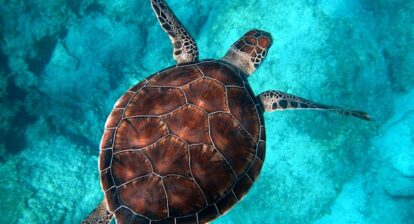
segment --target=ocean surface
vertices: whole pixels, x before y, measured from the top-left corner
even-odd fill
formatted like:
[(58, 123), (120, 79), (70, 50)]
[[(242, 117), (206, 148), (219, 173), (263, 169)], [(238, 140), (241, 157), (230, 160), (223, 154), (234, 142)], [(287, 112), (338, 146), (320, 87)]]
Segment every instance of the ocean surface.
[[(217, 224), (245, 223), (284, 224), (414, 224), (414, 1), (410, 0), (202, 0), (167, 0), (170, 5), (198, 43), (201, 59), (221, 58), (235, 40), (254, 27), (272, 33), (274, 43), (263, 65), (248, 79), (256, 95), (266, 90), (280, 90), (327, 104), (349, 107), (366, 111), (373, 117), (371, 122), (318, 111), (282, 111), (265, 114), (267, 142), (266, 160), (260, 177), (246, 197), (229, 212), (212, 223)], [(147, 0), (53, 0), (0, 0), (0, 223), (79, 223), (102, 199), (97, 166), (99, 144), (105, 121), (115, 102), (128, 88), (151, 74), (174, 64), (171, 43), (159, 25)]]

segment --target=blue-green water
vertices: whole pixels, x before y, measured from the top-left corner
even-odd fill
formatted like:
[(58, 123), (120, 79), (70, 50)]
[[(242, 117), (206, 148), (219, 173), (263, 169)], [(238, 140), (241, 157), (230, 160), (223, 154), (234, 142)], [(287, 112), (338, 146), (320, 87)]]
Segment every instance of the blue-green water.
[[(405, 224), (414, 222), (414, 2), (405, 0), (237, 0), (233, 1), (211, 0), (206, 1), (169, 0), (170, 5), (198, 42), (201, 59), (222, 57), (233, 42), (252, 27), (272, 32), (274, 43), (265, 62), (249, 80), (255, 94), (270, 89), (285, 91), (324, 103), (362, 109), (370, 113), (374, 120), (368, 123), (357, 119), (313, 111), (286, 111), (265, 114), (267, 141), (267, 156), (261, 176), (244, 200), (228, 213), (213, 223), (312, 223), (317, 224), (340, 223), (380, 223)], [(102, 198), (99, 182), (97, 164), (99, 143), (105, 120), (115, 101), (124, 91), (150, 74), (174, 64), (171, 43), (156, 21), (148, 1), (60, 0), (53, 1), (39, 0), (0, 0), (0, 223), (79, 223)]]

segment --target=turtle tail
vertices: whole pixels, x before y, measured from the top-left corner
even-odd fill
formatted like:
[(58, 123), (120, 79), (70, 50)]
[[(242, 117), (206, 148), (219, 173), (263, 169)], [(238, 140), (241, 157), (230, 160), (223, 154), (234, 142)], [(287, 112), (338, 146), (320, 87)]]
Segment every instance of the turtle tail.
[(88, 216), (88, 217), (81, 222), (81, 224), (109, 224), (112, 219), (112, 214), (109, 213), (106, 207), (106, 203), (104, 199)]

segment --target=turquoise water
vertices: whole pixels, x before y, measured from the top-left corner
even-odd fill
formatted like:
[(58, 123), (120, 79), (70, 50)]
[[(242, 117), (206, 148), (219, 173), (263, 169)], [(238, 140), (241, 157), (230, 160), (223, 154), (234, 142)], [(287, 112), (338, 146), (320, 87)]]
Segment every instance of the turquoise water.
[[(228, 213), (214, 222), (218, 224), (231, 223), (310, 223), (317, 224), (340, 223), (348, 224), (382, 223), (403, 224), (414, 223), (414, 25), (414, 2), (405, 0), (269, 0), (233, 1), (211, 0), (207, 1), (169, 0), (168, 2), (197, 41), (202, 59), (222, 57), (233, 42), (251, 28), (266, 30), (273, 35), (274, 43), (263, 65), (249, 80), (255, 94), (272, 89), (284, 91), (324, 103), (362, 109), (370, 113), (373, 118), (372, 122), (315, 111), (286, 111), (265, 114), (267, 141), (267, 155), (261, 176), (244, 200)], [(171, 44), (154, 17), (149, 1), (105, 0), (92, 1), (0, 0), (0, 215), (0, 223), (79, 223), (102, 198), (99, 183), (97, 164), (99, 143), (105, 120), (117, 98), (127, 89), (150, 74), (174, 64)]]

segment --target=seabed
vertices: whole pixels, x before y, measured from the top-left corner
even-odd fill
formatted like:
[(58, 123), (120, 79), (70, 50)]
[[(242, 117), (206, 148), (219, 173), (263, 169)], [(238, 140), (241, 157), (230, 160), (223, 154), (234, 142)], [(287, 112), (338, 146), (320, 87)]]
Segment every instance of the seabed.
[[(222, 57), (233, 42), (251, 28), (266, 30), (272, 34), (274, 43), (264, 63), (249, 81), (256, 94), (272, 89), (284, 91), (320, 102), (363, 110), (369, 113), (374, 121), (366, 122), (349, 117), (315, 111), (286, 111), (265, 114), (267, 145), (266, 161), (259, 179), (244, 200), (213, 224), (249, 223), (330, 224), (414, 224), (414, 2), (405, 0), (237, 0), (233, 1), (211, 0), (200, 1), (184, 0), (167, 0), (197, 41), (202, 59)], [(72, 1), (63, 0), (47, 1), (0, 0), (0, 205), (1, 223), (78, 223), (102, 200), (97, 167), (99, 144), (105, 120), (117, 98), (130, 87), (151, 74), (174, 64), (171, 44), (167, 36), (159, 26), (148, 1), (117, 0), (113, 1), (96, 0)]]

